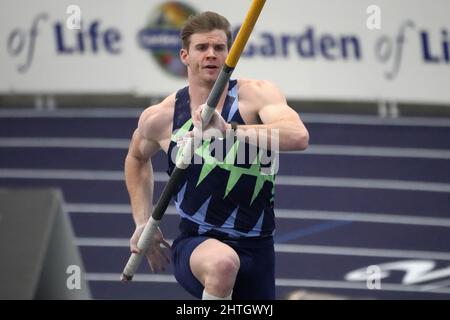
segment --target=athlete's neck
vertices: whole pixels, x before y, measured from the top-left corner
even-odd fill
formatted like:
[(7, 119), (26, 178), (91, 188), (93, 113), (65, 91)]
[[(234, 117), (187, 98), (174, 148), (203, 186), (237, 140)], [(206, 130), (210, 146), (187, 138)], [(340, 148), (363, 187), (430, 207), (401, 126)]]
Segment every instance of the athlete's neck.
[[(193, 81), (189, 81), (189, 91), (191, 110), (194, 111), (202, 104), (206, 103), (208, 97), (212, 89), (214, 83), (210, 84), (205, 84), (201, 85)], [(228, 90), (228, 83), (227, 83), (218, 104), (217, 109), (219, 111), (221, 110), (227, 94)]]

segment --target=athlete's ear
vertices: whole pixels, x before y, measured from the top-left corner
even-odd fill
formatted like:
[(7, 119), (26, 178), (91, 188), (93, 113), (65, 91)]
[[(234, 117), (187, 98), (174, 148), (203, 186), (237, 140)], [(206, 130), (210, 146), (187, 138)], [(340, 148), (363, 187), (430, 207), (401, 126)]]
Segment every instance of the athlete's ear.
[(180, 58), (183, 64), (187, 66), (189, 65), (188, 61), (188, 57), (189, 55), (187, 50), (183, 48), (180, 51)]

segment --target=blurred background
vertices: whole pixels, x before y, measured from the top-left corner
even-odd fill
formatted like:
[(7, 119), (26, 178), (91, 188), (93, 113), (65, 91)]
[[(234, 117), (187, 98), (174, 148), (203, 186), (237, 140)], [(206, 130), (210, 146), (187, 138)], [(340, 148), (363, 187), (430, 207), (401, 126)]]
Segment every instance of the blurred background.
[[(301, 116), (310, 133), (310, 147), (304, 152), (281, 152), (275, 199), (277, 221), (276, 246), (276, 282), (278, 299), (450, 299), (450, 99), (450, 2), (443, 0), (379, 0), (376, 4), (365, 0), (278, 0), (267, 2), (232, 78), (268, 79), (276, 83), (286, 95), (289, 103)], [(141, 112), (187, 84), (186, 71), (178, 57), (180, 28), (189, 15), (208, 10), (227, 16), (236, 34), (250, 5), (250, 0), (207, 1), (103, 0), (3, 0), (0, 8), (0, 299), (193, 299), (175, 281), (171, 268), (163, 274), (152, 274), (144, 261), (131, 284), (118, 281), (129, 255), (129, 239), (134, 229), (123, 173), (124, 162), (131, 136)], [(155, 176), (155, 203), (168, 180), (166, 156), (160, 152), (153, 161)], [(162, 228), (166, 237), (172, 241), (177, 233), (178, 217), (172, 204), (163, 219)]]

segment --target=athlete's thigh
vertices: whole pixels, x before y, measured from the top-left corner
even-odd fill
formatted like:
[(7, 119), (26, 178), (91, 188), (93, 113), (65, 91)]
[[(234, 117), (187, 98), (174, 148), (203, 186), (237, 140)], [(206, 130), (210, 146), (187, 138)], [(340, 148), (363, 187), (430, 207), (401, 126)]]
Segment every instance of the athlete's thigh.
[(216, 239), (211, 238), (205, 241), (204, 241), (197, 246), (193, 251), (190, 258), (190, 263), (191, 269), (193, 273), (204, 286), (204, 279), (207, 273), (211, 271), (216, 263), (222, 261), (226, 260), (232, 264), (238, 269), (240, 264), (239, 257), (235, 250), (228, 245)]
[(209, 239), (208, 237), (195, 236), (195, 237), (181, 235), (172, 243), (172, 261), (174, 269), (174, 275), (180, 285), (187, 291), (194, 296), (200, 299), (202, 297), (203, 285), (198, 280), (192, 272), (190, 266), (190, 257), (195, 248), (203, 242)]
[(275, 255), (273, 245), (266, 248), (236, 248), (240, 258), (241, 266), (237, 276), (233, 292), (233, 299), (244, 300), (251, 300), (255, 299), (270, 300), (275, 299)]

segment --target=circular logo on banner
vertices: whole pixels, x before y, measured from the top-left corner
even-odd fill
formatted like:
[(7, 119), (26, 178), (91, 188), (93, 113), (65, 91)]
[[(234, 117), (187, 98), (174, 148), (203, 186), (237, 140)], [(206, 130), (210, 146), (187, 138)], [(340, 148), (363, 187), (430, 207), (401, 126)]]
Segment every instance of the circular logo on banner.
[(149, 51), (151, 55), (162, 68), (170, 74), (177, 77), (187, 77), (187, 70), (185, 65), (183, 65), (179, 57), (179, 53), (181, 46), (180, 30), (190, 15), (196, 14), (196, 10), (186, 4), (178, 2), (165, 2), (157, 7), (152, 14), (144, 29), (139, 32), (138, 39), (140, 46)]

